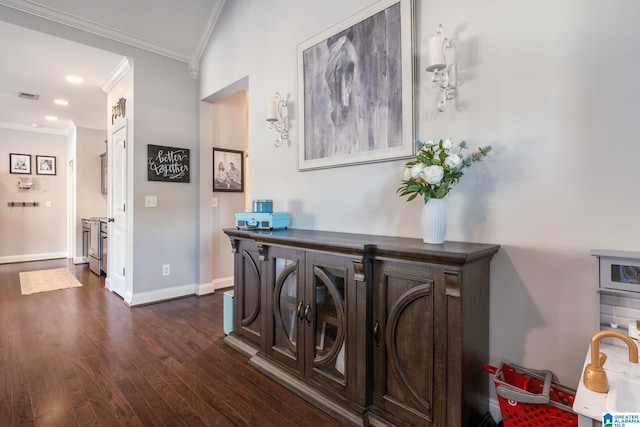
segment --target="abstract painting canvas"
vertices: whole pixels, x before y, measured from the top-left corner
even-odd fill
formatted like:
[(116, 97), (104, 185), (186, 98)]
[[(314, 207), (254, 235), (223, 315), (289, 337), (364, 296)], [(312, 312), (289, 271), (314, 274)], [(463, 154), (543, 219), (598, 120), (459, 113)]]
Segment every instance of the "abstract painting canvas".
[(299, 169), (304, 170), (340, 166), (401, 158), (412, 154), (413, 146), (412, 16), (410, 0), (380, 2), (298, 46), (299, 92), (302, 96), (300, 104), (300, 136)]

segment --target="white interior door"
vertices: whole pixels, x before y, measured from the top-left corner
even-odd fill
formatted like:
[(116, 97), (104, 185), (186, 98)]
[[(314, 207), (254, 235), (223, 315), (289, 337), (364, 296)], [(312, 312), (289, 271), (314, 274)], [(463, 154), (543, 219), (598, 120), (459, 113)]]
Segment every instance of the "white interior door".
[(110, 156), (108, 165), (109, 179), (110, 223), (108, 238), (108, 255), (109, 259), (107, 276), (109, 280), (109, 289), (126, 299), (126, 284), (127, 238), (126, 204), (127, 196), (127, 154), (126, 150), (127, 130), (126, 120), (122, 120), (122, 125), (114, 127), (110, 140), (111, 146), (109, 152)]

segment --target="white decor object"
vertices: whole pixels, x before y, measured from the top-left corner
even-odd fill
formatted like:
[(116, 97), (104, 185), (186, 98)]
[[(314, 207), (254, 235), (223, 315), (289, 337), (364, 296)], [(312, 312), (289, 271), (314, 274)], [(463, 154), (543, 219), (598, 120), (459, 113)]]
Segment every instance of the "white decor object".
[(274, 95), (274, 100), (269, 101), (267, 104), (267, 114), (266, 121), (269, 122), (269, 128), (274, 129), (279, 133), (280, 139), (277, 139), (274, 144), (278, 148), (281, 144), (281, 139), (284, 140), (288, 139), (289, 122), (288, 111), (288, 105), (287, 98), (282, 98), (280, 94), (277, 91)]
[(427, 45), (427, 63), (426, 72), (433, 72), (432, 81), (440, 84), (440, 98), (437, 103), (437, 107), (440, 112), (445, 111), (447, 101), (456, 98), (457, 76), (457, 69), (455, 63), (447, 64), (446, 57), (446, 49), (451, 48), (451, 42), (445, 37), (443, 26), (439, 25), (437, 29), (437, 34), (429, 39)]
[(444, 241), (447, 229), (447, 222), (446, 209), (444, 199), (438, 199), (432, 198), (424, 205), (423, 214), (423, 242), (430, 244), (442, 244)]

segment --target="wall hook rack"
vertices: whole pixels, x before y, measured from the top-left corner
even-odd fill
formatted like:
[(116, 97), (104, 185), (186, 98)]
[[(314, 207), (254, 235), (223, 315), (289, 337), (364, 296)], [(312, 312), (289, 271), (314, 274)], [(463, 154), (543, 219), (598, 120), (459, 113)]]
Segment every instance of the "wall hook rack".
[(39, 202), (18, 202), (10, 201), (12, 202), (8, 202), (7, 205), (9, 207), (37, 207), (39, 206)]

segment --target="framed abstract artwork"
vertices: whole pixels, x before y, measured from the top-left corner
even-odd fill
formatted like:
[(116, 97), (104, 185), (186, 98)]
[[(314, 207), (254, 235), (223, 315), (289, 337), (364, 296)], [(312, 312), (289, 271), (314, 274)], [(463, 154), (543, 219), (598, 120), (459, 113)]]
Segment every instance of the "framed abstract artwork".
[(341, 23), (298, 45), (298, 80), (300, 137), (299, 152), (299, 170), (307, 170), (389, 160), (407, 157), (413, 153), (414, 142), (413, 119), (413, 25), (411, 0), (382, 0)]

